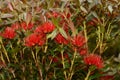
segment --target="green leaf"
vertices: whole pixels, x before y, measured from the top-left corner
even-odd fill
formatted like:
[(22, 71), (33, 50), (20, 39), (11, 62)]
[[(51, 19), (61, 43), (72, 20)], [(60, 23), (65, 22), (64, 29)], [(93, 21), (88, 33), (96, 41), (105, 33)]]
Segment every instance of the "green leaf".
[(20, 21), (24, 20), (25, 13), (22, 13), (18, 16), (19, 20)]
[(110, 12), (111, 14), (113, 11), (113, 9), (111, 5), (110, 6), (109, 4), (108, 9)]
[(83, 12), (88, 13), (88, 12), (85, 7), (81, 6), (80, 7), (80, 8)]
[(98, 79), (101, 75), (102, 77), (102, 74), (96, 73), (95, 74), (90, 76), (89, 79), (89, 80)]
[(58, 33), (57, 29), (56, 28), (52, 33), (47, 35), (47, 39), (51, 38), (52, 41), (56, 36)]
[(59, 31), (62, 36), (67, 39), (67, 37), (68, 37), (66, 33), (63, 29), (64, 28), (59, 28)]
[(0, 15), (2, 19), (3, 18), (9, 18), (13, 17), (13, 15), (8, 13), (4, 14), (2, 14)]
[(60, 27), (58, 26), (59, 20), (58, 19), (52, 18), (52, 21), (56, 27)]
[(29, 13), (27, 13), (25, 17), (26, 17), (26, 20), (25, 20), (27, 24), (29, 24), (32, 18), (32, 15)]

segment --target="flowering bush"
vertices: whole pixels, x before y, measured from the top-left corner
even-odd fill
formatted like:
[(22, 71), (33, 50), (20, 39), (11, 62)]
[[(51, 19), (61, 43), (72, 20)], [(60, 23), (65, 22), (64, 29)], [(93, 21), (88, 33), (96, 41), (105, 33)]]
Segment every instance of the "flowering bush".
[(120, 53), (119, 55), (120, 49), (120, 28), (119, 30), (120, 22), (120, 5), (118, 0), (110, 0), (106, 1), (102, 0), (39, 0), (41, 1), (33, 0), (1, 0), (0, 3), (1, 7), (0, 8), (0, 48), (0, 80), (30, 80), (28, 79), (35, 80), (111, 80), (119, 80), (120, 70)]

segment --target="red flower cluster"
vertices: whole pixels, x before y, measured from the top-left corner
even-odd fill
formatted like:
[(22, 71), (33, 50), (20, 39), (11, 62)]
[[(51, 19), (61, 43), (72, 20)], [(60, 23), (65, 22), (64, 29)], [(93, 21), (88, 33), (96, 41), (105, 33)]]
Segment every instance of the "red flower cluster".
[(79, 54), (82, 55), (86, 55), (87, 53), (87, 49), (86, 48), (84, 49), (80, 49)]
[(25, 45), (31, 47), (31, 46), (40, 45), (41, 46), (45, 43), (46, 39), (46, 34), (44, 33), (47, 33), (52, 32), (55, 28), (55, 26), (50, 22), (45, 22), (44, 24), (37, 27), (34, 31), (34, 33), (33, 33), (26, 38), (25, 39)]
[(59, 17), (63, 19), (66, 17), (66, 18), (70, 18), (71, 16), (71, 14), (69, 13), (64, 12), (60, 14), (59, 12), (54, 12), (54, 11), (48, 14), (47, 12), (46, 16), (49, 18), (53, 18), (51, 17), (58, 18)]
[(26, 22), (22, 22), (21, 25), (21, 27), (25, 30), (27, 30), (32, 29), (33, 25), (33, 23), (31, 21), (28, 25)]
[(43, 35), (39, 35), (35, 33), (34, 33), (30, 35), (26, 38), (25, 39), (25, 45), (30, 47), (38, 44), (38, 45), (42, 46), (45, 42), (45, 38), (44, 40)]
[(47, 18), (53, 18), (51, 17), (57, 18), (61, 15), (57, 12), (53, 12), (55, 11), (48, 13), (46, 13)]
[(97, 67), (99, 69), (103, 67), (103, 62), (100, 56), (99, 56), (95, 54), (90, 54), (85, 57), (84, 58), (84, 62), (88, 65), (93, 65)]
[(53, 31), (55, 28), (54, 24), (50, 22), (46, 22), (42, 25), (42, 29), (44, 33), (48, 33)]
[(36, 33), (41, 33), (39, 34), (43, 33), (43, 26), (39, 25), (41, 26), (35, 27), (37, 28), (33, 31)]
[(60, 34), (57, 34), (56, 38), (55, 36), (55, 41), (60, 44), (68, 44), (68, 40), (66, 39), (59, 33)]
[(52, 12), (52, 17), (53, 17), (57, 18), (60, 14), (56, 12)]
[(72, 43), (74, 46), (81, 47), (86, 43), (85, 38), (82, 36), (78, 35), (76, 36), (72, 39)]
[(45, 22), (44, 24), (37, 27), (34, 32), (41, 33), (47, 33), (52, 32), (55, 28), (54, 24), (51, 22)]
[(5, 38), (12, 39), (14, 38), (16, 34), (14, 30), (15, 29), (13, 29), (10, 27), (6, 27), (3, 33), (1, 33), (1, 36)]
[(18, 22), (17, 22), (11, 25), (11, 27), (12, 29), (17, 30), (21, 27), (20, 26)]

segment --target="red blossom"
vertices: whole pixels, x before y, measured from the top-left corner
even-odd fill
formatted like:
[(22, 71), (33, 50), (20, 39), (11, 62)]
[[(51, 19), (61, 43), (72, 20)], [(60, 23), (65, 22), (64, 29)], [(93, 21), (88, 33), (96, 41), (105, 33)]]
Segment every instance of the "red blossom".
[(59, 33), (60, 34), (57, 34), (56, 38), (55, 36), (55, 41), (60, 44), (68, 44), (68, 40), (66, 39)]
[(84, 36), (76, 35), (78, 36), (76, 36), (72, 39), (72, 43), (74, 46), (81, 47), (86, 43)]
[(18, 22), (17, 22), (13, 24), (12, 23), (11, 28), (15, 30), (19, 29), (20, 26)]
[(80, 55), (86, 55), (87, 53), (87, 49), (81, 49), (79, 52)]
[(85, 58), (84, 56), (84, 60), (85, 64), (89, 65), (93, 65), (97, 67), (99, 69), (103, 67), (103, 62), (100, 56), (95, 54), (91, 54), (87, 55)]
[(36, 42), (37, 44), (39, 40), (38, 35), (33, 33), (34, 34), (29, 35), (26, 39), (25, 37), (25, 45), (28, 46), (32, 46), (36, 45)]
[(14, 38), (16, 34), (14, 30), (15, 29), (10, 28), (12, 27), (8, 27), (6, 28), (5, 28), (4, 32), (0, 34), (5, 38), (12, 39)]
[(32, 29), (33, 25), (33, 23), (31, 21), (28, 25), (26, 22), (22, 22), (21, 25), (21, 26), (24, 30), (28, 30)]
[(39, 25), (41, 26), (35, 27), (37, 28), (33, 31), (36, 33), (43, 33), (43, 26)]
[(52, 32), (55, 28), (55, 25), (51, 22), (46, 22), (42, 25), (43, 27), (43, 32), (46, 33)]
[(29, 47), (33, 46), (38, 45), (42, 46), (45, 42), (44, 37), (43, 39), (43, 35), (39, 35), (35, 33), (34, 33), (30, 35), (26, 38), (25, 39), (25, 45)]
[(57, 18), (61, 15), (57, 12), (53, 12), (55, 11), (48, 13), (46, 13), (47, 18), (54, 18), (52, 17)]
[(44, 45), (46, 41), (46, 37), (43, 37), (39, 39), (38, 44), (40, 46)]
[(59, 13), (55, 12), (52, 12), (52, 16), (56, 18), (59, 16)]
[(95, 26), (96, 25), (93, 21), (90, 21), (86, 23), (91, 26)]

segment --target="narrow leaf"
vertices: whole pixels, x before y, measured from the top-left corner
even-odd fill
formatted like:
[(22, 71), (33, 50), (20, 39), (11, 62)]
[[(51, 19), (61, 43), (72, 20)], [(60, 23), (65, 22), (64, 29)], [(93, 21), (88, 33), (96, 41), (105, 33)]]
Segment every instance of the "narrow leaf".
[(52, 33), (47, 35), (47, 39), (51, 38), (52, 41), (56, 36), (58, 33), (57, 29), (56, 28)]
[(67, 39), (67, 35), (65, 31), (64, 32), (63, 28), (59, 28), (59, 30), (62, 36)]

